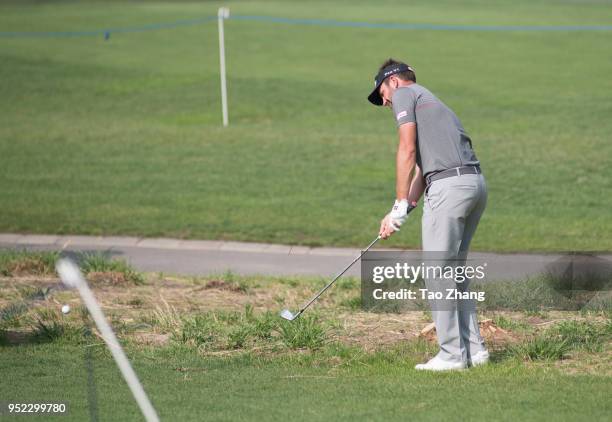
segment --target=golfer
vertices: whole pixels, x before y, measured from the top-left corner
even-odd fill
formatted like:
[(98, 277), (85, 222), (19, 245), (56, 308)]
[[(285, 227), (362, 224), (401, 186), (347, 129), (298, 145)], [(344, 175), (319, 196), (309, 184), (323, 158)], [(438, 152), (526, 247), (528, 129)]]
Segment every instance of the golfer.
[[(417, 84), (414, 70), (407, 64), (389, 58), (380, 68), (375, 78), (375, 87), (367, 99), (376, 106), (391, 106), (398, 130), (399, 140), (396, 158), (396, 200), (390, 212), (382, 219), (379, 235), (386, 239), (399, 229), (406, 220), (408, 208), (414, 208), (424, 193), (422, 225), (422, 247), (425, 252), (443, 253), (444, 258), (450, 261), (465, 259), (470, 243), (486, 205), (487, 197), (487, 187), (469, 137), (454, 112), (423, 86)], [(427, 363), (416, 365), (416, 369), (437, 371), (461, 369), (485, 363), (490, 359), (480, 333), (474, 303), (451, 303), (447, 300), (446, 306), (432, 306), (432, 316), (435, 324), (440, 351)], [(438, 280), (425, 279), (427, 290), (440, 290), (442, 286)], [(451, 282), (460, 291), (467, 291), (469, 282), (460, 283)]]

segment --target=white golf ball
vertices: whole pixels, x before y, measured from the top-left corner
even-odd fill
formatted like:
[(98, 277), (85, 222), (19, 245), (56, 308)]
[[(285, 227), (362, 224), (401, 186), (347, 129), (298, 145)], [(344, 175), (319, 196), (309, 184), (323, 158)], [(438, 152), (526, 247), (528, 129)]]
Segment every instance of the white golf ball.
[(67, 314), (69, 313), (71, 309), (69, 305), (64, 305), (63, 307), (62, 305), (61, 311), (62, 309), (62, 313)]

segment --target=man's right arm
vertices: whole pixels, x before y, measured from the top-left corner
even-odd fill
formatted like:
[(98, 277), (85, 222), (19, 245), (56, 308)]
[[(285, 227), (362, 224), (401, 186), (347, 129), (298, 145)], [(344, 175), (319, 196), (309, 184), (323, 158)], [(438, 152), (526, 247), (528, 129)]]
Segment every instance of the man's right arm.
[[(407, 89), (398, 89), (393, 96), (393, 111), (399, 131), (400, 139), (400, 145), (398, 149), (398, 156), (400, 155), (402, 143), (410, 145), (414, 156), (417, 147), (416, 114), (416, 109), (417, 97), (413, 90)], [(422, 195), (425, 188), (425, 182), (422, 175), (422, 172), (416, 162), (410, 167), (411, 177), (401, 176), (400, 167), (407, 167), (398, 161), (397, 166), (398, 169), (396, 193), (397, 199), (407, 198), (408, 204), (416, 203)], [(407, 142), (403, 138), (410, 138), (411, 142)], [(416, 156), (412, 158), (416, 161)], [(406, 185), (402, 184), (406, 180)]]

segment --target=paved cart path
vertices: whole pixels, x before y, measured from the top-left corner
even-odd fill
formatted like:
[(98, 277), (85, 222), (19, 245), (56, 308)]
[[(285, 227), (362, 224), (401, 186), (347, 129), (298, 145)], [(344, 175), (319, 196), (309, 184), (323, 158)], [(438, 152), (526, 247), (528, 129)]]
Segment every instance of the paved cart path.
[[(138, 270), (143, 271), (185, 275), (206, 275), (231, 271), (238, 274), (251, 275), (290, 275), (333, 276), (359, 255), (360, 250), (347, 248), (310, 247), (240, 242), (184, 240), (163, 238), (112, 237), (0, 234), (0, 248), (23, 248), (31, 250), (61, 250), (69, 252), (84, 251), (103, 251), (126, 260)], [(612, 268), (612, 254), (606, 253), (595, 256), (556, 254), (506, 254), (475, 252), (470, 254), (471, 258), (487, 263), (492, 279), (517, 279), (542, 273), (551, 268), (565, 267), (569, 258), (573, 263), (571, 268), (576, 269), (576, 258), (589, 269), (595, 264)], [(346, 274), (354, 276), (360, 276), (360, 267), (357, 263)], [(378, 246), (375, 250), (386, 250)]]

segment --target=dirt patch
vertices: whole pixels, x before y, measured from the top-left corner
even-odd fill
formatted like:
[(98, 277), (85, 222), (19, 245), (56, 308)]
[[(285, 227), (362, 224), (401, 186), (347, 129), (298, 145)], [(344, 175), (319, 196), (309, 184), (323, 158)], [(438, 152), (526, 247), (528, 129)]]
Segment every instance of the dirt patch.
[(204, 288), (207, 289), (215, 289), (228, 290), (234, 292), (240, 293), (244, 293), (245, 289), (234, 283), (229, 283), (222, 280), (212, 280), (207, 282)]
[(7, 263), (7, 271), (14, 276), (18, 277), (23, 276), (43, 274), (48, 273), (49, 268), (44, 262), (35, 258), (25, 257), (18, 260), (11, 262)]
[(116, 286), (120, 286), (133, 283), (129, 280), (123, 272), (107, 271), (104, 272), (91, 272), (87, 274), (87, 279), (90, 283), (92, 287), (99, 286), (107, 285)]
[(419, 328), (423, 322), (423, 312), (409, 312), (405, 314), (377, 314), (362, 312), (355, 312), (342, 314), (339, 319), (339, 326), (332, 334), (332, 339), (351, 345), (360, 346), (366, 351), (370, 351), (378, 349), (382, 346), (394, 345), (401, 342), (413, 340), (419, 336)]
[(136, 343), (145, 345), (162, 346), (167, 345), (170, 340), (170, 334), (161, 334), (145, 332), (139, 332), (135, 333), (133, 338)]
[(517, 339), (517, 335), (511, 332), (510, 330), (504, 329), (498, 326), (490, 319), (485, 319), (481, 321), (480, 320), (479, 325), (481, 334), (485, 340), (494, 343), (507, 343)]
[(604, 353), (595, 354), (583, 352), (575, 352), (571, 355), (555, 363), (556, 367), (565, 373), (572, 375), (582, 375), (586, 373), (593, 375), (606, 376), (612, 376), (612, 345), (608, 345), (607, 349)]
[[(492, 346), (509, 343), (517, 340), (518, 336), (510, 331), (499, 327), (494, 323), (492, 319), (484, 319), (479, 322), (480, 333), (487, 344)], [(430, 323), (422, 329), (418, 335), (427, 340), (433, 342), (437, 342), (436, 331), (434, 323)]]

